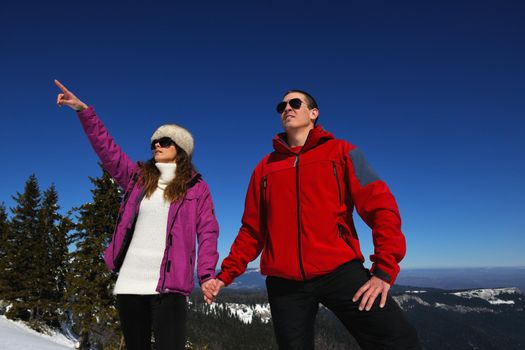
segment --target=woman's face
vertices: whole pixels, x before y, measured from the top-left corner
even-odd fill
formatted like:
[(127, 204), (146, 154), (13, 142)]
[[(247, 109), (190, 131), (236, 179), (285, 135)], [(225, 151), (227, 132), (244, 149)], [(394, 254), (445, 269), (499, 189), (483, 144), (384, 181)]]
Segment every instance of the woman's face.
[(154, 156), (155, 162), (166, 163), (174, 163), (176, 158), (177, 153), (175, 145), (171, 144), (166, 147), (162, 147), (158, 142), (154, 144), (154, 148), (152, 151)]

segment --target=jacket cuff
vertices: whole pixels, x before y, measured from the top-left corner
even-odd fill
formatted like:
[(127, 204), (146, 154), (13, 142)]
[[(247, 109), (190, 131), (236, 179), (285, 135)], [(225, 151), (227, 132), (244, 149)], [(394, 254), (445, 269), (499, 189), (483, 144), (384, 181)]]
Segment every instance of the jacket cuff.
[(230, 285), (233, 281), (233, 278), (232, 278), (228, 275), (222, 272), (220, 272), (217, 276), (217, 278), (221, 280), (225, 285), (226, 286)]
[(212, 273), (208, 273), (201, 275), (198, 276), (199, 284), (200, 285), (201, 285), (205, 282), (211, 279), (215, 279), (216, 277), (215, 273), (213, 271)]
[(82, 111), (77, 111), (77, 115), (80, 117), (87, 117), (91, 116), (95, 114), (93, 106), (89, 106), (89, 107), (85, 109)]
[(371, 272), (373, 276), (375, 276), (388, 283), (391, 285), (393, 285), (397, 276), (397, 273), (390, 269), (383, 269), (374, 264), (371, 269), (370, 272)]

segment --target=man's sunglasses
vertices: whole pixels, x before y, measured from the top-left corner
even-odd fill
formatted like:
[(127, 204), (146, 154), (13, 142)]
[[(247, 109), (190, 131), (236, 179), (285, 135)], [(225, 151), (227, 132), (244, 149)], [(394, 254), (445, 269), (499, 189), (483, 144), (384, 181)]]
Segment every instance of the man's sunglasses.
[(171, 138), (167, 137), (161, 137), (163, 138), (153, 140), (151, 143), (151, 150), (154, 150), (156, 147), (157, 142), (162, 148), (166, 148), (172, 145), (175, 146), (175, 143)]
[(302, 103), (303, 104), (304, 103), (301, 99), (297, 98), (293, 98), (286, 102), (287, 101), (283, 101), (277, 104), (276, 109), (279, 114), (282, 114), (286, 108), (287, 104), (289, 104), (291, 108), (296, 109), (300, 109)]

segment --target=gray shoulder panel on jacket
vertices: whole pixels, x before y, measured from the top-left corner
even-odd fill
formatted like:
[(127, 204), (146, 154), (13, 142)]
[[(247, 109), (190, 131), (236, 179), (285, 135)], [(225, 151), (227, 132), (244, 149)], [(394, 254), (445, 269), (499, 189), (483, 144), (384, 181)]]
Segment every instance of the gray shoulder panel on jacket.
[(349, 152), (353, 165), (356, 176), (361, 186), (365, 186), (368, 184), (377, 180), (381, 180), (377, 174), (373, 169), (368, 163), (365, 158), (363, 153), (358, 147)]

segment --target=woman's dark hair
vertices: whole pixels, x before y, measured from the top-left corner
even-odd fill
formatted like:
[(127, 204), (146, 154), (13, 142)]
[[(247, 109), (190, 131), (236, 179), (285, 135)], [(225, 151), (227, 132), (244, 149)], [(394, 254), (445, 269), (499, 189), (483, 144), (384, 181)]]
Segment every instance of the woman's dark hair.
[[(304, 95), (305, 98), (307, 103), (308, 108), (311, 109), (315, 108), (318, 109), (318, 107), (317, 103), (313, 97), (313, 96), (308, 93), (308, 92), (301, 90), (293, 89), (295, 90), (290, 90), (286, 92), (283, 96), (283, 98), (287, 95), (291, 93), (299, 93), (303, 95)], [(314, 122), (314, 125), (316, 125), (319, 118), (319, 115)]]
[[(186, 193), (190, 180), (195, 169), (192, 163), (191, 157), (181, 148), (175, 143), (176, 151), (176, 157), (175, 161), (177, 165), (175, 173), (175, 177), (167, 186), (164, 192), (164, 198), (170, 202), (173, 202), (183, 197)], [(153, 158), (141, 165), (141, 171), (140, 182), (144, 189), (146, 197), (150, 198), (153, 193), (157, 188), (160, 172), (156, 166), (154, 158)]]

